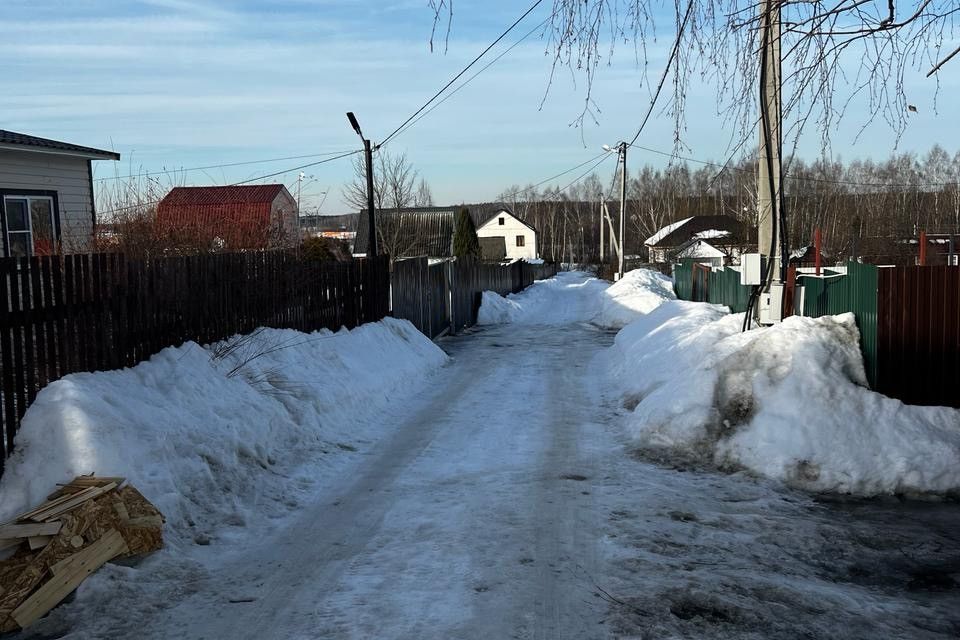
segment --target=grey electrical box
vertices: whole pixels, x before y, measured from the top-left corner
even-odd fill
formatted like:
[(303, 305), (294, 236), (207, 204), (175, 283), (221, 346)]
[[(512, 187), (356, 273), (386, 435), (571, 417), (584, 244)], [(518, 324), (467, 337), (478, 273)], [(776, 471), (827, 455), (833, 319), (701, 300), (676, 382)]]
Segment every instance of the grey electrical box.
[(778, 283), (772, 283), (769, 292), (760, 294), (759, 319), (760, 325), (769, 325), (781, 322), (783, 318), (783, 311), (782, 307), (783, 297), (783, 285)]
[(760, 253), (741, 254), (741, 266), (740, 277), (741, 285), (748, 286), (754, 286), (762, 284), (763, 280), (763, 257)]

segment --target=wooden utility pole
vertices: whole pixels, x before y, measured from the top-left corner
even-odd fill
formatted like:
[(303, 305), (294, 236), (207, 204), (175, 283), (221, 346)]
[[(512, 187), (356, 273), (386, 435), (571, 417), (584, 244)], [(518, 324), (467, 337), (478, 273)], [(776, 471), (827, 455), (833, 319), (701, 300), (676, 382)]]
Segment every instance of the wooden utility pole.
[(624, 271), (625, 229), (626, 195), (626, 162), (627, 142), (621, 142), (619, 146), (620, 148), (621, 170), (621, 191), (620, 214), (619, 245), (618, 257), (619, 255), (618, 275), (617, 279), (622, 278)]
[[(758, 179), (758, 252), (767, 258), (767, 268), (772, 270), (774, 282), (781, 282), (780, 269), (781, 257), (778, 213), (781, 184), (781, 117), (782, 111), (781, 92), (780, 21), (780, 0), (761, 0), (761, 83)], [(765, 283), (764, 292), (770, 290)]]

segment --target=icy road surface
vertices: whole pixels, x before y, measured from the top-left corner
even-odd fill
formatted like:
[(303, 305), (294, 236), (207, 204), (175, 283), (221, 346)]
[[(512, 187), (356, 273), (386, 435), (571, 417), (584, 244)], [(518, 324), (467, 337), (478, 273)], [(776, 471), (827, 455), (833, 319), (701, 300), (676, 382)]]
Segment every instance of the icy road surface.
[[(409, 638), (413, 639), (770, 638), (952, 638), (960, 634), (960, 511), (954, 503), (824, 502), (752, 477), (689, 469), (632, 455), (621, 434), (620, 409), (603, 398), (603, 375), (592, 366), (593, 357), (612, 342), (612, 334), (574, 321), (564, 326), (494, 325), (441, 343), (454, 359), (434, 379), (429, 392), (397, 406), (395, 421), (384, 439), (356, 452), (352, 471), (325, 489), (297, 520), (255, 543), (224, 550), (219, 563), (179, 574), (172, 568), (159, 582), (133, 594), (103, 592), (99, 607), (53, 625), (42, 623), (22, 637), (115, 638)], [(573, 287), (560, 311), (568, 315), (590, 299)]]

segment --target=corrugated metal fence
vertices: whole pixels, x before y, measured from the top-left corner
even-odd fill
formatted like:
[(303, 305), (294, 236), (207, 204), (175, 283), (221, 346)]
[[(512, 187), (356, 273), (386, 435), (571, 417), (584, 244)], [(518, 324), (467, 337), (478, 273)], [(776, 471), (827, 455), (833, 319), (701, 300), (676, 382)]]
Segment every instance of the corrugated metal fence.
[(426, 335), (433, 339), (447, 331), (455, 333), (475, 323), (483, 291), (493, 291), (501, 295), (519, 292), (537, 280), (553, 276), (558, 271), (555, 264), (531, 264), (521, 261), (506, 265), (487, 263), (468, 258), (460, 258), (430, 265), (425, 257), (399, 260), (394, 263), (391, 279), (394, 317), (407, 319)]
[(815, 317), (853, 312), (860, 334), (861, 346), (867, 378), (872, 388), (877, 388), (879, 377), (879, 364), (877, 348), (878, 340), (878, 302), (877, 298), (878, 282), (878, 268), (873, 265), (850, 262), (847, 266), (847, 275), (826, 271), (822, 278), (801, 274), (800, 279), (804, 288), (804, 299), (803, 316)]
[[(800, 273), (798, 280), (804, 292), (803, 316), (814, 317), (850, 312), (854, 314), (861, 337), (861, 349), (868, 381), (873, 389), (908, 403), (960, 407), (960, 389), (956, 382), (960, 366), (960, 266), (877, 267), (869, 264), (847, 263), (846, 273), (825, 270), (822, 278)], [(728, 268), (707, 273), (701, 266), (680, 263), (674, 270), (674, 288), (678, 298), (728, 305), (734, 313), (745, 311), (750, 288), (739, 284), (739, 272)]]
[(878, 287), (878, 357), (880, 373), (876, 388), (881, 392), (914, 404), (930, 404), (960, 407), (960, 301), (960, 266), (915, 266), (880, 269)]

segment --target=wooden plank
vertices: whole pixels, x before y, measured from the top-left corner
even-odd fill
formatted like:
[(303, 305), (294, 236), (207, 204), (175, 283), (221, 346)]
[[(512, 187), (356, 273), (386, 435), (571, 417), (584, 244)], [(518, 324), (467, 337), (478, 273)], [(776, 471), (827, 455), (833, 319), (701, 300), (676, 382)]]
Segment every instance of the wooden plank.
[(67, 564), (13, 611), (12, 617), (20, 627), (25, 628), (40, 618), (58, 604), (92, 573), (112, 558), (127, 551), (123, 538), (116, 530), (112, 530), (87, 548), (67, 559)]
[(52, 523), (39, 523), (13, 524), (0, 526), (0, 539), (15, 538), (27, 538), (33, 536), (50, 536), (58, 534), (62, 526), (62, 522), (56, 522)]
[[(48, 510), (56, 506), (63, 504), (72, 498), (72, 493), (46, 502), (36, 507), (35, 508), (16, 517), (16, 521), (32, 519), (30, 518), (37, 514)], [(89, 490), (95, 489), (97, 487), (91, 487)]]
[(51, 508), (33, 516), (29, 519), (37, 521), (50, 521), (57, 518), (81, 505), (85, 502), (116, 488), (115, 482), (102, 487), (94, 487), (74, 495), (72, 499), (60, 505)]
[(39, 549), (47, 546), (52, 539), (53, 536), (41, 535), (39, 536), (32, 536), (28, 538), (28, 543), (31, 550)]
[(22, 603), (48, 573), (48, 566), (76, 553), (70, 542), (73, 536), (82, 534), (89, 525), (94, 511), (93, 506), (89, 503), (72, 514), (65, 515), (63, 526), (59, 534), (41, 551), (33, 556), (15, 579), (6, 584), (6, 590), (0, 597), (0, 632), (16, 630), (18, 624), (9, 617), (13, 610)]

